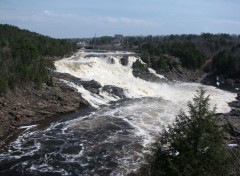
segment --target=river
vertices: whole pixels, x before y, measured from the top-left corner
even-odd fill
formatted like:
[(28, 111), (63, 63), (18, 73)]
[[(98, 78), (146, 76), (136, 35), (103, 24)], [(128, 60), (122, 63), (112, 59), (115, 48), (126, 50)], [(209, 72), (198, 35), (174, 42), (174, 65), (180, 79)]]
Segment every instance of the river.
[[(135, 53), (125, 52), (95, 52), (79, 51), (72, 56), (55, 62), (56, 71), (62, 73), (67, 73), (84, 81), (89, 81), (93, 80), (97, 81), (100, 86), (97, 92), (92, 91), (77, 83), (61, 80), (78, 91), (82, 96), (93, 108), (86, 108), (79, 114), (62, 118), (44, 127), (40, 127), (36, 125), (26, 127), (22, 127), (23, 131), (16, 140), (10, 143), (7, 149), (0, 151), (0, 175), (106, 175), (125, 175), (137, 169), (144, 159), (144, 153), (148, 151), (149, 144), (151, 144), (162, 129), (173, 122), (177, 114), (182, 110), (187, 112), (187, 102), (191, 100), (199, 87), (203, 87), (210, 96), (210, 108), (217, 107), (217, 112), (224, 113), (229, 112), (230, 108), (227, 103), (235, 100), (236, 94), (220, 90), (214, 87), (206, 86), (196, 83), (170, 82), (161, 75), (157, 75), (152, 69), (148, 70), (162, 81), (158, 82), (149, 82), (133, 76), (131, 66), (137, 59), (142, 60)], [(128, 59), (124, 64), (120, 61), (124, 57)]]

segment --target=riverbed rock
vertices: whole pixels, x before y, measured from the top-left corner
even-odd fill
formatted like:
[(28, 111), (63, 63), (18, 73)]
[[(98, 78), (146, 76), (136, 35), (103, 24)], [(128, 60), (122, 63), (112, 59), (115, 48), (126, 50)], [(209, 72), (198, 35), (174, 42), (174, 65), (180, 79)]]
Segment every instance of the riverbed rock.
[[(218, 114), (217, 118), (218, 124), (218, 125), (224, 129), (226, 143), (230, 143), (228, 144), (235, 143), (233, 144), (238, 143), (240, 142), (240, 100), (238, 99), (235, 100), (237, 101), (230, 102), (229, 105), (232, 108), (230, 112), (228, 113), (222, 114)], [(239, 95), (239, 91), (238, 94), (236, 95)]]
[(102, 91), (104, 91), (119, 98), (126, 98), (126, 96), (124, 92), (124, 89), (114, 86), (110, 85), (105, 85), (102, 89)]
[(138, 70), (137, 69), (133, 69), (133, 70), (132, 72), (135, 77), (142, 79), (146, 81), (155, 82), (165, 82), (168, 80), (164, 79), (163, 79), (157, 76), (152, 73)]
[(0, 96), (0, 141), (4, 139), (4, 136), (8, 135), (18, 127), (22, 125), (29, 125), (43, 120), (49, 118), (55, 117), (58, 115), (69, 113), (78, 110), (82, 106), (89, 106), (82, 98), (80, 94), (70, 88), (57, 79), (53, 81), (55, 86), (50, 87), (45, 84), (43, 89), (36, 89), (31, 86), (17, 88), (13, 91), (10, 91), (5, 95)]
[(238, 92), (237, 95), (236, 99), (239, 100), (240, 100), (240, 92)]
[[(177, 57), (172, 56), (167, 54), (163, 54), (162, 57), (166, 60), (166, 64), (165, 68), (161, 68), (154, 66), (152, 66), (157, 73), (162, 75), (170, 81), (174, 81), (191, 82), (199, 82), (204, 78), (205, 74), (202, 70), (194, 69), (189, 69), (182, 66), (181, 59)], [(155, 61), (156, 62), (160, 59), (162, 58), (156, 56)]]
[(128, 56), (124, 56), (120, 59), (120, 63), (124, 66), (127, 66), (129, 61), (128, 60)]
[(99, 93), (101, 86), (97, 81), (93, 80), (89, 81), (79, 81), (78, 84), (82, 85), (85, 89), (95, 94), (99, 94)]
[[(232, 78), (228, 76), (230, 75), (223, 75), (212, 72), (213, 73), (208, 73), (201, 82), (202, 83), (206, 85), (211, 85), (217, 87), (217, 88), (233, 92), (239, 92), (240, 88), (240, 79), (238, 78)], [(239, 94), (237, 98), (239, 101)]]
[[(86, 81), (79, 78), (73, 76), (69, 74), (63, 73), (54, 73), (54, 76), (60, 79), (61, 79), (74, 83), (74, 84), (82, 86), (83, 88), (91, 92), (91, 93), (98, 94), (99, 94), (99, 93), (101, 86), (99, 82), (98, 84), (98, 82), (94, 80)], [(77, 91), (74, 88), (70, 88), (71, 89), (74, 91)], [(69, 86), (68, 87), (65, 83), (65, 85), (69, 90)]]

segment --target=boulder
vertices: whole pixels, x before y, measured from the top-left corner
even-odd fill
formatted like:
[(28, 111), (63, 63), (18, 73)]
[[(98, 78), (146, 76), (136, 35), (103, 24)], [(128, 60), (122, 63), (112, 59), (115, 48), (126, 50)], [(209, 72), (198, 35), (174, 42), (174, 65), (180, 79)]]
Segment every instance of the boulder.
[(128, 56), (124, 56), (120, 59), (120, 63), (124, 66), (127, 66), (128, 64)]
[(95, 94), (99, 94), (99, 93), (101, 86), (98, 82), (94, 80), (88, 81), (83, 81), (79, 80), (78, 83), (78, 84), (82, 85), (85, 89)]
[(124, 93), (124, 89), (114, 86), (110, 85), (105, 85), (102, 89), (102, 91), (104, 91), (112, 95), (116, 96), (120, 98), (126, 98), (125, 94)]
[(108, 63), (111, 64), (115, 64), (115, 62), (114, 58), (110, 57), (108, 59)]

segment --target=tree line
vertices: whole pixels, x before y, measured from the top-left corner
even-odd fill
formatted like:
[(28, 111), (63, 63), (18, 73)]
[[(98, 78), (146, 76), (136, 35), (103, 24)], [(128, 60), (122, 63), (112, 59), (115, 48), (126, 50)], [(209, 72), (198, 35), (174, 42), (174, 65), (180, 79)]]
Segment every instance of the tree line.
[(138, 42), (138, 49), (141, 54), (142, 52), (143, 59), (147, 60), (149, 64), (160, 69), (167, 69), (165, 66), (167, 61), (166, 56), (164, 59), (165, 54), (172, 56), (179, 57), (181, 62), (182, 66), (191, 69), (199, 69), (208, 59), (212, 60), (211, 70), (209, 70), (218, 74), (226, 74), (232, 76), (238, 77), (240, 69), (239, 65), (240, 61), (240, 36), (235, 35), (221, 34), (214, 34), (204, 33), (200, 35), (173, 35), (161, 37), (160, 35), (155, 37), (151, 36), (145, 38), (140, 42)]
[(212, 67), (217, 73), (222, 74), (227, 74), (231, 77), (240, 79), (240, 44), (236, 46), (235, 46), (230, 49), (226, 49), (219, 52), (213, 57), (213, 65)]
[[(121, 43), (122, 49), (135, 51), (141, 54), (142, 59), (151, 67), (158, 70), (167, 70), (167, 59), (166, 55), (173, 56), (180, 58), (181, 65), (189, 69), (199, 69), (208, 59), (212, 60), (211, 71), (215, 72), (219, 74), (227, 74), (231, 76), (233, 75), (239, 78), (238, 74), (240, 70), (239, 64), (240, 60), (240, 54), (239, 50), (240, 42), (240, 35), (218, 34), (203, 33), (200, 35), (195, 35), (191, 34), (187, 35), (178, 35), (156, 36), (126, 36), (121, 39)], [(111, 45), (116, 38), (112, 37), (105, 36), (103, 37), (94, 38), (96, 46), (105, 45)], [(226, 67), (226, 63), (228, 68), (224, 69)]]
[(61, 57), (72, 52), (76, 51), (76, 44), (63, 39), (55, 39), (32, 32), (25, 30), (20, 29), (17, 27), (9, 25), (2, 25), (1, 23), (0, 28), (0, 93), (6, 93), (9, 89), (13, 89), (19, 86), (28, 84), (32, 84), (38, 87), (43, 83), (51, 84), (51, 78), (46, 67), (50, 61), (46, 58), (56, 56)]

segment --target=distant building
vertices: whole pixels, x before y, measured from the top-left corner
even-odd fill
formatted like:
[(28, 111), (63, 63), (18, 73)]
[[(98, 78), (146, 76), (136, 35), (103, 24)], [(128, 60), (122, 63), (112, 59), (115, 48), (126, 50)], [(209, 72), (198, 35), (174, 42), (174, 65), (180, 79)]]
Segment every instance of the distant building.
[(121, 46), (122, 45), (123, 35), (119, 34), (115, 34), (114, 39), (112, 41), (112, 45), (117, 46)]
[(123, 35), (121, 34), (115, 34), (114, 38), (115, 37), (117, 39), (122, 39), (123, 37)]

